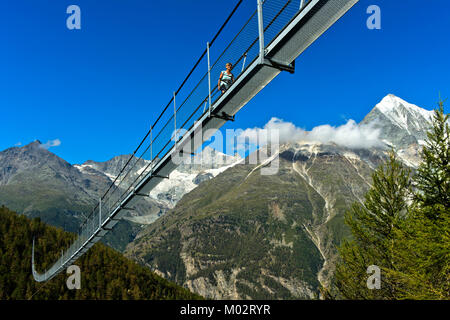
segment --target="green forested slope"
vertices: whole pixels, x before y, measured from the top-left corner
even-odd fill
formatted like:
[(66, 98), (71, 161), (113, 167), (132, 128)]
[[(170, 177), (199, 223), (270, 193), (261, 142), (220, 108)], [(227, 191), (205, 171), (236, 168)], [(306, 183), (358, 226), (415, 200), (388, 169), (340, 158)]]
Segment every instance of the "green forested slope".
[(32, 279), (31, 264), (32, 238), (36, 237), (36, 260), (38, 271), (48, 267), (56, 260), (61, 248), (68, 246), (73, 235), (56, 228), (45, 225), (38, 219), (30, 220), (24, 216), (18, 215), (4, 207), (0, 207), (0, 299), (196, 299), (200, 297), (179, 286), (171, 283), (148, 270), (127, 259), (117, 252), (101, 244), (97, 244), (75, 263), (81, 270), (81, 290), (69, 290), (66, 286), (67, 274), (61, 274), (46, 283), (37, 283)]

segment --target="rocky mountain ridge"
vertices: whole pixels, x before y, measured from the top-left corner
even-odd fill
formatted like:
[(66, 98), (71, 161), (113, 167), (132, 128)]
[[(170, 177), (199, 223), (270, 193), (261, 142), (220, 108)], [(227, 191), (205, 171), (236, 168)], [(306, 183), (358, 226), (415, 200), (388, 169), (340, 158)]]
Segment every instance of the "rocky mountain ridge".
[[(87, 161), (80, 165), (72, 165), (46, 149), (40, 141), (35, 141), (22, 147), (13, 147), (0, 152), (0, 204), (31, 217), (40, 217), (44, 222), (61, 227), (69, 231), (76, 231), (84, 217), (90, 213), (93, 207), (119, 173), (121, 169), (129, 159), (130, 155), (121, 155), (104, 162)], [(202, 182), (212, 178), (241, 159), (237, 157), (227, 156), (210, 148), (206, 147), (197, 157), (207, 159), (198, 165), (184, 164), (172, 173), (171, 179), (162, 183), (157, 190), (153, 190), (150, 198), (143, 198), (136, 207), (136, 211), (131, 212), (125, 217), (126, 223), (119, 223), (117, 232), (113, 231), (107, 242), (119, 249), (123, 249), (126, 244), (134, 238), (137, 232), (142, 226), (153, 222), (168, 210), (185, 194)], [(147, 164), (147, 160), (141, 159), (126, 179), (135, 179)], [(120, 184), (121, 180), (117, 179), (116, 184)]]

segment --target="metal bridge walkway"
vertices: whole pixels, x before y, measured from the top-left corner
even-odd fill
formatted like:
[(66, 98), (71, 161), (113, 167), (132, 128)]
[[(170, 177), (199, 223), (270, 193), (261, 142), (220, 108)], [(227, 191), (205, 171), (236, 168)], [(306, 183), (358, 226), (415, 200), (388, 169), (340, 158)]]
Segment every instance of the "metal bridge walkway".
[[(182, 151), (192, 154), (211, 137), (213, 131), (217, 130), (230, 120), (234, 120), (235, 114), (282, 71), (295, 72), (295, 59), (352, 7), (360, 0), (255, 0), (255, 6), (248, 12), (242, 0), (240, 0), (211, 42), (207, 43), (205, 50), (186, 78), (170, 100), (112, 184), (100, 199), (98, 204), (80, 227), (77, 238), (68, 249), (62, 252), (58, 261), (43, 273), (37, 273), (35, 263), (35, 245), (33, 241), (32, 264), (32, 273), (36, 281), (43, 282), (51, 279), (69, 266), (111, 230), (118, 222), (127, 210), (132, 210), (141, 197), (148, 197), (151, 190), (163, 179), (167, 178), (177, 165), (172, 159)], [(216, 87), (215, 82), (226, 62), (233, 62), (235, 81), (223, 95)], [(212, 65), (210, 59), (214, 54), (218, 57)], [(194, 139), (194, 134), (201, 133), (202, 139)], [(136, 168), (141, 168), (136, 176)]]

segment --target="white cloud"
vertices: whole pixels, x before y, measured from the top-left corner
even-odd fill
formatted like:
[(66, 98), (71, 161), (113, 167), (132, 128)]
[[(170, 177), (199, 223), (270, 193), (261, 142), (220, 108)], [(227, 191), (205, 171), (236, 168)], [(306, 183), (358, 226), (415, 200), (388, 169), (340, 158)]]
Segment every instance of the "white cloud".
[(20, 142), (17, 143), (13, 146), (16, 146), (17, 147), (22, 145), (22, 143)]
[(53, 139), (55, 140), (50, 140), (40, 146), (41, 147), (45, 149), (48, 149), (52, 147), (56, 147), (60, 145), (61, 143), (62, 142), (58, 139)]
[(278, 130), (280, 143), (295, 142), (313, 142), (328, 143), (333, 142), (339, 145), (351, 148), (369, 148), (384, 145), (379, 138), (380, 130), (373, 127), (373, 125), (359, 125), (353, 120), (349, 120), (343, 125), (336, 127), (325, 125), (318, 126), (309, 131), (296, 127), (293, 123), (284, 121), (274, 117), (262, 128), (245, 129), (239, 137), (242, 142), (246, 138), (252, 143), (258, 143), (258, 138), (265, 137), (270, 130)]

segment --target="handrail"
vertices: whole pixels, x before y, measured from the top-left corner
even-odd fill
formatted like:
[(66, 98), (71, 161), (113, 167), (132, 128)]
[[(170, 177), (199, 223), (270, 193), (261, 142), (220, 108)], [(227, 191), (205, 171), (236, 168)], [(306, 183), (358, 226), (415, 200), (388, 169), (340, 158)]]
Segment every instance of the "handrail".
[[(164, 108), (152, 125), (150, 129), (130, 156), (97, 204), (81, 225), (76, 239), (53, 266), (43, 274), (38, 274), (35, 269), (34, 248), (33, 244), (32, 268), (35, 279), (39, 281), (45, 281), (53, 277), (69, 262), (77, 258), (94, 243), (107, 232), (103, 227), (112, 221), (114, 216), (123, 209), (122, 206), (132, 199), (136, 188), (142, 188), (143, 184), (148, 182), (149, 176), (155, 168), (159, 171), (175, 150), (178, 142), (182, 143), (189, 133), (189, 131), (174, 142), (173, 136), (178, 137), (177, 131), (181, 129), (195, 130), (195, 120), (210, 119), (209, 109), (201, 112), (200, 108), (210, 99), (215, 99), (211, 104), (211, 111), (215, 109), (237, 85), (233, 85), (223, 96), (215, 84), (211, 87), (210, 75), (219, 73), (218, 68), (229, 61), (233, 61), (235, 66), (243, 59), (250, 61), (235, 77), (235, 84), (241, 80), (246, 81), (249, 72), (254, 72), (256, 64), (267, 64), (265, 57), (265, 51), (276, 38), (283, 37), (285, 28), (302, 18), (301, 14), (307, 7), (311, 8), (319, 3), (323, 5), (334, 0), (258, 0), (259, 9), (251, 12), (242, 27), (237, 28), (238, 32), (230, 39), (219, 53), (213, 64), (208, 66), (207, 71), (200, 73), (200, 80), (187, 88), (186, 96), (182, 96), (182, 90), (193, 77), (208, 51), (225, 29), (237, 11), (243, 1), (239, 0), (236, 5), (210, 43)], [(168, 107), (175, 101), (180, 93), (182, 102), (178, 107), (174, 104), (173, 114), (168, 113)], [(344, 3), (355, 3), (359, 0), (338, 0)], [(176, 130), (169, 129), (172, 122)], [(259, 48), (254, 45), (261, 39)], [(142, 160), (143, 165), (135, 170)], [(137, 157), (138, 152), (143, 149), (142, 153)], [(147, 158), (150, 150), (150, 159)]]

